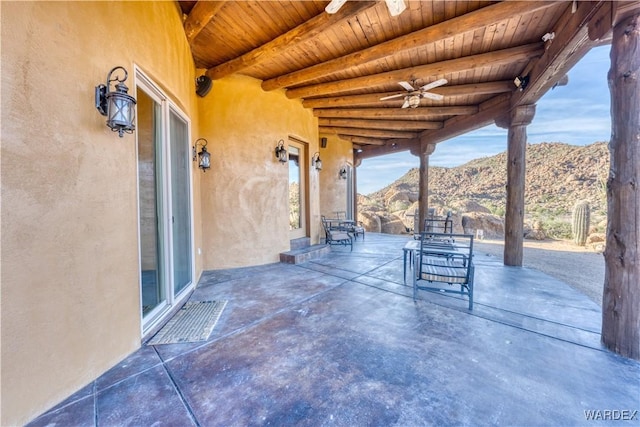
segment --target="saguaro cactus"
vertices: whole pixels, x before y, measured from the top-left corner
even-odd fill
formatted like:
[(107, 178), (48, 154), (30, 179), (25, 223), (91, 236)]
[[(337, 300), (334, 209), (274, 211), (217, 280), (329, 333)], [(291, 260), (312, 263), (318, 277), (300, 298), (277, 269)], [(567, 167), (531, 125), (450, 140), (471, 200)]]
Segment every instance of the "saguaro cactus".
[(590, 207), (588, 201), (579, 201), (574, 207), (572, 217), (572, 230), (574, 241), (577, 245), (584, 246), (588, 235), (590, 224)]

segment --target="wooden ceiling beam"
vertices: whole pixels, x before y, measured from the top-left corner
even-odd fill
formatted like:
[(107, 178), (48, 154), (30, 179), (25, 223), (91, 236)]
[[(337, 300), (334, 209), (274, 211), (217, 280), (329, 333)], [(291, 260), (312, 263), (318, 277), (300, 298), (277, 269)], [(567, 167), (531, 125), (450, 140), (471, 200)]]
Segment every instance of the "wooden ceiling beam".
[(589, 40), (588, 31), (588, 24), (591, 19), (598, 16), (598, 10), (610, 2), (602, 1), (596, 2), (577, 2), (577, 11), (572, 12), (571, 4), (567, 4), (565, 11), (554, 27), (555, 37), (540, 58), (534, 62), (528, 74), (529, 80), (527, 87), (522, 91), (515, 93), (512, 101), (513, 107), (535, 103), (563, 76), (597, 43)]
[(442, 122), (434, 121), (395, 120), (372, 120), (358, 119), (336, 118), (319, 118), (319, 126), (340, 127), (351, 127), (369, 129), (391, 129), (396, 130), (400, 129), (411, 130), (439, 129), (443, 126)]
[(517, 15), (532, 12), (553, 6), (555, 2), (530, 1), (526, 2), (518, 1), (497, 3), (466, 14), (428, 27), (374, 46), (319, 64), (281, 76), (266, 80), (262, 84), (262, 88), (268, 91), (300, 84), (322, 77), (351, 68), (355, 64), (359, 65), (384, 58), (402, 52), (446, 39), (460, 34), (474, 31), (513, 17)]
[(436, 130), (427, 130), (421, 133), (419, 137), (419, 142), (424, 143), (435, 144), (461, 135), (493, 123), (497, 118), (502, 116), (508, 112), (510, 107), (511, 94), (501, 94), (481, 104), (476, 114), (467, 116), (457, 116), (445, 121), (443, 128)]
[[(351, 143), (361, 145), (361, 144), (372, 145), (376, 145), (381, 146), (385, 144), (385, 140), (367, 137), (354, 136), (350, 135), (338, 134), (337, 136), (341, 139), (351, 142)], [(355, 148), (361, 148), (359, 147), (354, 147)]]
[(319, 126), (319, 132), (322, 133), (337, 134), (366, 137), (381, 138), (415, 139), (417, 136), (417, 132), (408, 132), (388, 130), (364, 129), (340, 127), (333, 127)]
[(362, 146), (359, 151), (354, 152), (354, 163), (357, 164), (363, 159), (370, 158), (406, 151), (410, 151), (420, 147), (419, 139), (404, 140), (400, 139), (385, 140), (385, 144), (381, 146), (375, 146), (371, 145), (367, 146)]
[(323, 12), (289, 31), (243, 55), (207, 70), (206, 75), (212, 79), (219, 79), (238, 72), (262, 62), (273, 58), (296, 45), (312, 39), (332, 26), (336, 25), (376, 5), (376, 1), (351, 1), (342, 6), (336, 14), (330, 14)]
[(479, 107), (475, 106), (454, 106), (450, 107), (434, 107), (406, 108), (371, 108), (349, 109), (315, 109), (313, 112), (314, 116), (324, 118), (353, 118), (402, 119), (427, 120), (433, 117), (459, 115), (471, 115), (477, 113)]
[(185, 34), (190, 45), (204, 27), (206, 27), (209, 23), (226, 3), (225, 1), (198, 1), (189, 14), (184, 22)]
[[(505, 80), (482, 83), (478, 83), (449, 86), (443, 86), (429, 90), (430, 92), (440, 94), (446, 97), (493, 94), (515, 91), (515, 86), (511, 80)], [(368, 94), (321, 98), (311, 98), (302, 100), (304, 108), (327, 108), (347, 106), (364, 106), (374, 104), (379, 104), (386, 101), (380, 101), (380, 98), (399, 93), (399, 91), (394, 92), (387, 92)]]
[(366, 146), (362, 147), (362, 151), (354, 154), (355, 161), (403, 151), (411, 151), (418, 152), (423, 143), (428, 144), (435, 144), (463, 134), (472, 130), (491, 124), (495, 119), (507, 113), (510, 108), (510, 100), (512, 95), (506, 93), (497, 96), (481, 104), (477, 113), (469, 116), (460, 116), (452, 118), (446, 121), (441, 129), (424, 131), (416, 139), (406, 140), (397, 139), (393, 140), (388, 140), (384, 146)]
[(371, 88), (376, 86), (397, 84), (397, 82), (409, 80), (413, 76), (427, 76), (444, 75), (450, 73), (460, 73), (486, 67), (497, 67), (503, 65), (529, 61), (534, 57), (542, 55), (544, 51), (543, 42), (535, 43), (454, 59), (428, 64), (371, 75), (342, 80), (333, 82), (323, 83), (286, 90), (286, 96), (291, 99), (312, 97)]

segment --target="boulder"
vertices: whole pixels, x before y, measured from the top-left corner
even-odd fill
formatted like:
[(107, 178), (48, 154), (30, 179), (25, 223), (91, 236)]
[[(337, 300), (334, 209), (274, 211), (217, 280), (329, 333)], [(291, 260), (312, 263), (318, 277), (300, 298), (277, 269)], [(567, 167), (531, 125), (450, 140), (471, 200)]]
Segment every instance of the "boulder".
[(461, 223), (465, 233), (477, 235), (477, 230), (483, 230), (484, 238), (499, 238), (504, 237), (504, 222), (502, 218), (496, 215), (477, 212), (470, 212), (462, 215)]
[(525, 224), (523, 230), (524, 238), (530, 240), (544, 240), (547, 238), (545, 230), (544, 230), (542, 222), (535, 220), (532, 225)]
[(359, 211), (358, 213), (357, 220), (362, 223), (366, 231), (370, 232), (374, 232), (378, 233), (381, 232), (381, 222), (379, 214), (372, 212), (363, 212)]
[(410, 199), (407, 191), (390, 190), (385, 194), (384, 198), (387, 204), (391, 205), (398, 201), (410, 203), (409, 201)]
[(524, 233), (524, 239), (533, 240), (545, 240), (546, 238), (546, 233), (542, 230), (537, 230), (531, 229), (527, 232), (526, 230)]
[(395, 215), (388, 215), (380, 218), (381, 226), (381, 232), (389, 234), (406, 234), (407, 230), (401, 218)]
[(457, 201), (452, 203), (452, 207), (455, 207), (458, 211), (466, 213), (467, 212), (472, 212), (491, 213), (490, 210), (474, 200), (466, 199), (465, 200)]
[(592, 233), (587, 237), (586, 241), (586, 245), (588, 245), (597, 253), (603, 253), (606, 247), (606, 233)]
[(586, 240), (586, 244), (600, 243), (606, 241), (606, 234), (604, 233), (593, 233), (588, 236)]

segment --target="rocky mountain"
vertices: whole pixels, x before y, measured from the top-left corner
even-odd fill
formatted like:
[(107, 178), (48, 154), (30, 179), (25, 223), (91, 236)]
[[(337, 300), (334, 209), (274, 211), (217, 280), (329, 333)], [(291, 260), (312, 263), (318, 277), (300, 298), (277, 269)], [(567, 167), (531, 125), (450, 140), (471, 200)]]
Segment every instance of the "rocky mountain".
[[(586, 200), (590, 203), (592, 231), (603, 231), (606, 218), (606, 180), (608, 175), (609, 159), (607, 143), (598, 142), (587, 146), (574, 146), (562, 143), (549, 143), (531, 144), (527, 146), (525, 201), (525, 221), (530, 231), (540, 231), (532, 234), (533, 238), (548, 237), (571, 238), (571, 217), (573, 206), (579, 201)], [(457, 219), (459, 231), (474, 222), (474, 217), (482, 217), (495, 223), (490, 232), (499, 236), (506, 205), (506, 176), (507, 154), (504, 152), (495, 156), (480, 158), (454, 168), (429, 167), (429, 208), (433, 207), (441, 215), (451, 211)], [(359, 218), (369, 229), (393, 233), (402, 233), (413, 227), (413, 214), (417, 208), (419, 169), (413, 168), (392, 184), (367, 196), (359, 195), (358, 208)], [(474, 228), (486, 226), (475, 224)]]

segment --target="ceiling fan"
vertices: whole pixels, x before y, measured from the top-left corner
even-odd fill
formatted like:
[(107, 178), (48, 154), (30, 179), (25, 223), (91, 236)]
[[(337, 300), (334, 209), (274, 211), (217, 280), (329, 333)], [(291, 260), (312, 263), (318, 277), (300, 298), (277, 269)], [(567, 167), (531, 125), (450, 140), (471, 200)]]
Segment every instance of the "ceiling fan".
[(397, 84), (401, 85), (408, 93), (401, 93), (380, 98), (381, 101), (400, 97), (404, 97), (404, 103), (401, 108), (416, 108), (419, 106), (421, 97), (435, 100), (443, 100), (443, 95), (427, 92), (431, 89), (444, 85), (449, 82), (445, 79), (440, 79), (416, 89), (414, 88), (415, 80), (413, 81), (413, 85), (405, 81), (402, 81)]
[[(403, 12), (406, 8), (406, 5), (403, 0), (385, 0), (386, 4), (391, 16), (397, 16)], [(345, 4), (347, 0), (331, 0), (331, 2), (326, 6), (325, 11), (330, 14), (334, 14)]]

